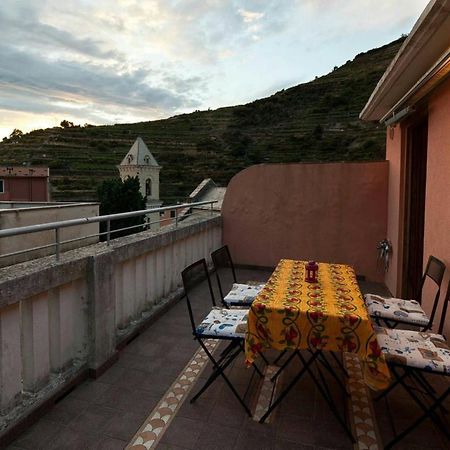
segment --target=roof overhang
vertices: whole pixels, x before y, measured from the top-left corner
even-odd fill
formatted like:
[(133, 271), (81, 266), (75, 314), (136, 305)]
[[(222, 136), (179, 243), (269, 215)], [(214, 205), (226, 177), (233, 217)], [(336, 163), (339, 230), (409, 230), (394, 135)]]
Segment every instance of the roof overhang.
[(406, 108), (411, 108), (434, 88), (439, 83), (450, 74), (450, 0), (431, 0), (414, 26), (411, 32), (378, 83), (367, 103), (360, 114), (360, 119), (368, 121), (385, 121)]

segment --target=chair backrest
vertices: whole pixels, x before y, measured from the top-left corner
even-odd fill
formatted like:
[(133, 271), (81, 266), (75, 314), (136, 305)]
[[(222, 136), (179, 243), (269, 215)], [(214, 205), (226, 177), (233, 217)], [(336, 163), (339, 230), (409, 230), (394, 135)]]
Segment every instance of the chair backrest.
[(423, 288), (427, 277), (434, 281), (438, 287), (434, 300), (429, 324), (427, 328), (431, 329), (437, 309), (440, 294), (440, 290), (443, 278), (446, 268), (445, 264), (434, 256), (430, 256), (428, 260), (426, 268), (422, 278), (418, 300), (422, 304), (422, 298)]
[(237, 282), (236, 274), (234, 266), (229, 249), (227, 244), (211, 253), (211, 256), (215, 271), (220, 294), (223, 305), (224, 303), (224, 294), (223, 287), (224, 283), (220, 276), (220, 269), (227, 268), (231, 270), (234, 284)]
[(181, 273), (185, 297), (186, 299), (191, 323), (194, 335), (196, 330), (196, 324), (193, 313), (190, 295), (194, 287), (198, 285), (201, 281), (207, 280), (208, 284), (209, 292), (212, 303), (212, 306), (216, 306), (216, 303), (207, 266), (205, 258), (195, 262), (184, 269)]
[(440, 322), (438, 332), (439, 334), (443, 334), (443, 330), (444, 328), (448, 305), (450, 302), (450, 278), (449, 280), (446, 295), (444, 299)]

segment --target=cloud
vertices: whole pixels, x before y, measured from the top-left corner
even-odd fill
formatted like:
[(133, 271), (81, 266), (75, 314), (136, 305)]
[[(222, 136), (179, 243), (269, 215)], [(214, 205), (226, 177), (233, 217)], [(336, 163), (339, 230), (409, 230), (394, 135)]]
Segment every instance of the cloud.
[[(1, 0), (0, 22), (0, 107), (5, 111), (33, 114), (33, 123), (43, 123), (36, 115), (48, 116), (53, 121), (71, 114), (82, 122), (109, 123), (113, 121), (148, 120), (200, 108), (215, 107), (251, 100), (274, 86), (281, 88), (286, 81), (292, 84), (311, 78), (367, 49), (407, 32), (413, 18), (417, 18), (427, 0), (370, 0), (364, 1), (310, 0), (65, 0)], [(0, 129), (4, 128), (5, 116), (2, 112)]]
[[(201, 77), (183, 79), (176, 76), (166, 76), (168, 88), (152, 85), (147, 82), (148, 72), (144, 69), (135, 70), (128, 73), (119, 74), (100, 65), (81, 63), (74, 61), (53, 61), (4, 45), (0, 44), (0, 59), (2, 63), (0, 70), (0, 108), (35, 112), (56, 111), (65, 111), (70, 103), (75, 110), (81, 104), (98, 105), (108, 105), (119, 110), (123, 107), (136, 108), (141, 110), (163, 110), (166, 114), (180, 109), (197, 107), (199, 103), (186, 94), (187, 90), (196, 90), (196, 84), (202, 84)], [(57, 105), (67, 105), (62, 107)]]

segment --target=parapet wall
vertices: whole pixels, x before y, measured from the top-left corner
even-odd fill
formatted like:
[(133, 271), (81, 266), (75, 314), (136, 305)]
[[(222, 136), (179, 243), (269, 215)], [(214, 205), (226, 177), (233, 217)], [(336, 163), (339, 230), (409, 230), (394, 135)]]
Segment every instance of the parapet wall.
[(239, 264), (274, 267), (281, 258), (287, 258), (351, 264), (357, 273), (373, 281), (384, 281), (384, 271), (377, 261), (377, 243), (386, 237), (387, 211), (388, 161), (363, 163), (285, 164), (264, 164), (250, 167), (237, 174), (228, 185), (222, 208), (224, 243), (229, 245), (234, 261)]
[(57, 390), (87, 370), (98, 371), (114, 357), (118, 345), (148, 318), (158, 313), (172, 300), (181, 295), (181, 272), (186, 266), (203, 257), (209, 259), (210, 253), (222, 244), (222, 226), (221, 217), (192, 219), (158, 232), (148, 231), (110, 241), (109, 247), (106, 243), (99, 243), (63, 253), (59, 263), (51, 256), (0, 269), (0, 448), (3, 437), (20, 417), (36, 408)]

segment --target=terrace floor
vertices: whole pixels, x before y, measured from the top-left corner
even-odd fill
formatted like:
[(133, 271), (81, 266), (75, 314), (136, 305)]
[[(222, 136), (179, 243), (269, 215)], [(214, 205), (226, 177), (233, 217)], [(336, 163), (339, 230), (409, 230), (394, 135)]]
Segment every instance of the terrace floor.
[[(8, 447), (8, 449), (122, 449), (127, 446), (134, 449), (157, 448), (162, 450), (211, 449), (262, 449), (307, 450), (348, 449), (355, 448), (331, 413), (309, 377), (305, 376), (272, 415), (268, 423), (262, 425), (247, 416), (222, 379), (217, 380), (195, 404), (189, 404), (189, 389), (195, 391), (210, 373), (209, 363), (204, 366), (198, 343), (193, 340), (185, 302), (181, 300), (121, 351), (118, 362), (98, 379), (84, 382), (59, 401), (52, 409)], [(395, 417), (395, 426), (402, 429), (406, 421), (418, 413), (418, 409), (399, 387), (389, 397), (389, 404), (383, 400), (371, 406), (370, 394), (367, 389), (361, 390), (369, 401), (359, 409), (369, 413), (374, 411), (378, 426), (366, 418), (364, 432), (374, 440), (370, 446), (360, 440), (357, 448), (381, 448), (380, 443), (389, 441), (394, 433), (387, 412)], [(449, 442), (427, 421), (394, 448), (423, 449), (447, 449)], [(239, 357), (228, 371), (239, 390), (245, 391), (254, 370), (244, 368), (243, 357)], [(350, 404), (336, 387), (333, 391), (336, 405), (348, 414), (352, 423), (362, 422), (354, 402), (365, 401), (351, 396)], [(254, 412), (265, 401), (264, 388), (255, 376), (251, 381), (247, 398)], [(202, 317), (210, 307), (207, 289), (203, 284), (198, 286), (194, 314)], [(270, 272), (239, 270), (240, 280), (267, 280)], [(279, 386), (289, 381), (299, 366), (295, 360), (280, 377)], [(383, 286), (361, 282), (361, 291), (384, 293)], [(353, 361), (346, 361), (348, 370)], [(157, 433), (158, 440), (150, 446)], [(330, 380), (330, 386), (337, 385)]]

